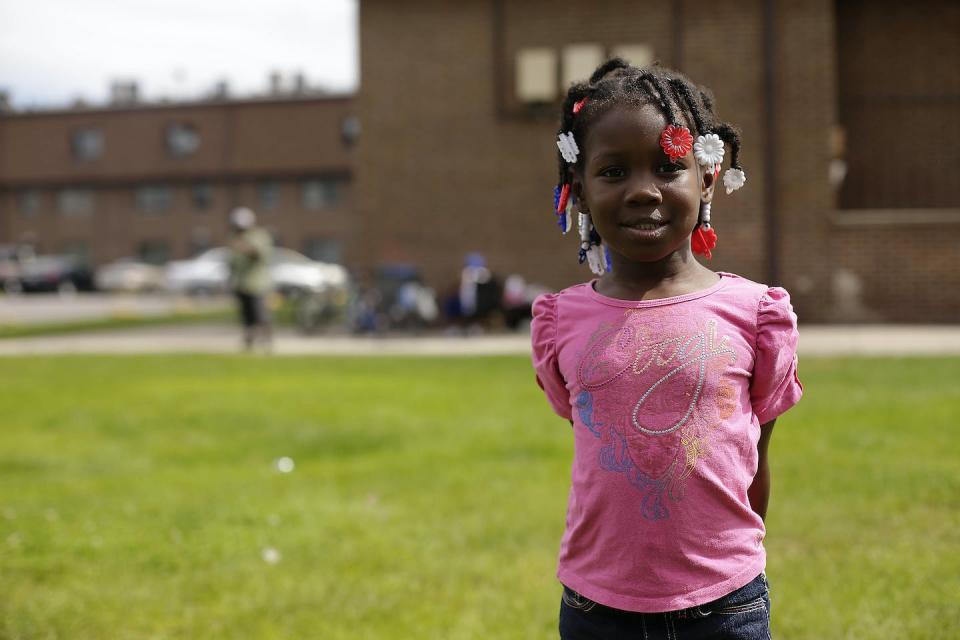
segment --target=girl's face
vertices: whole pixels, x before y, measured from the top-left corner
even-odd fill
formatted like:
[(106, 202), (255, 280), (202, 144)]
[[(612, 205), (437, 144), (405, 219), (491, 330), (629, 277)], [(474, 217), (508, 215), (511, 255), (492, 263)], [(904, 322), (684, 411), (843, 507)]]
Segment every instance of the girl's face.
[(691, 234), (698, 220), (700, 202), (711, 200), (714, 182), (712, 173), (702, 174), (691, 152), (673, 164), (658, 143), (667, 123), (659, 108), (651, 104), (637, 107), (616, 107), (601, 116), (590, 128), (584, 141), (585, 153), (582, 173), (574, 181), (574, 191), (581, 203), (581, 209), (590, 213), (594, 226), (615, 257), (633, 262), (652, 262), (661, 260), (679, 251), (689, 253)]

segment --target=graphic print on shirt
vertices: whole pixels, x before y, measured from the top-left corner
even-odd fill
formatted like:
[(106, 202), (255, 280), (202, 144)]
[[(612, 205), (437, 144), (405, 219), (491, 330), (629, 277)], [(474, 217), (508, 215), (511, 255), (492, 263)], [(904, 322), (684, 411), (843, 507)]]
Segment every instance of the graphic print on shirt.
[(722, 421), (733, 415), (737, 399), (734, 387), (723, 375), (737, 357), (726, 336), (717, 336), (717, 320), (698, 318), (667, 307), (627, 311), (620, 322), (603, 324), (590, 336), (577, 370), (577, 380), (582, 390), (576, 397), (575, 404), (581, 423), (602, 443), (598, 462), (605, 471), (624, 474), (643, 495), (640, 506), (643, 517), (649, 520), (660, 520), (670, 517), (665, 497), (679, 503), (683, 496), (684, 484), (700, 460), (710, 453), (711, 436)]

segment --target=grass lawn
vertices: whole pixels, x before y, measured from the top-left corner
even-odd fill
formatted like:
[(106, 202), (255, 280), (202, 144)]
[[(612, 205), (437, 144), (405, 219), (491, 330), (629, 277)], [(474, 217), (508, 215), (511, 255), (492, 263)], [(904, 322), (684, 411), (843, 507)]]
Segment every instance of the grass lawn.
[[(559, 588), (552, 574), (563, 524), (572, 444), (568, 426), (549, 412), (524, 357), (457, 359), (276, 359), (234, 356), (62, 357), (0, 359), (0, 639), (278, 638), (370, 639), (555, 639)], [(960, 638), (960, 454), (956, 426), (960, 410), (960, 359), (805, 359), (801, 368), (808, 396), (779, 422), (771, 445), (774, 480), (767, 539), (776, 638)], [(297, 464), (291, 473), (280, 473), (274, 462), (286, 455)]]

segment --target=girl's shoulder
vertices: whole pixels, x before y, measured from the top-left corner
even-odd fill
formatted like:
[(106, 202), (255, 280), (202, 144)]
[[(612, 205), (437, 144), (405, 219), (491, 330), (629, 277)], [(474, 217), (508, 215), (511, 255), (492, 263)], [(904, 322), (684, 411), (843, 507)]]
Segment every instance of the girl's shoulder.
[(535, 320), (539, 318), (542, 320), (554, 320), (558, 312), (557, 310), (562, 301), (584, 301), (589, 299), (588, 290), (592, 290), (592, 282), (586, 282), (570, 286), (557, 292), (545, 293), (541, 294), (534, 299), (532, 306), (532, 315)]
[(755, 305), (759, 317), (775, 308), (790, 308), (790, 296), (785, 288), (777, 286), (772, 286), (745, 278), (736, 274), (724, 272), (719, 272), (722, 278), (728, 281), (724, 290), (727, 295), (735, 299), (740, 299), (746, 304)]
[(749, 294), (758, 297), (764, 294), (770, 287), (766, 284), (751, 280), (740, 275), (728, 272), (718, 272), (722, 279), (726, 280), (726, 285), (725, 289), (730, 293), (745, 295)]
[(743, 309), (743, 316), (754, 318), (753, 322), (754, 342), (758, 350), (774, 351), (792, 345), (787, 351), (795, 353), (798, 333), (798, 319), (791, 302), (790, 296), (786, 289), (752, 281), (733, 274), (721, 274), (725, 277), (729, 277), (731, 285), (728, 289), (731, 300), (735, 300), (737, 305)]

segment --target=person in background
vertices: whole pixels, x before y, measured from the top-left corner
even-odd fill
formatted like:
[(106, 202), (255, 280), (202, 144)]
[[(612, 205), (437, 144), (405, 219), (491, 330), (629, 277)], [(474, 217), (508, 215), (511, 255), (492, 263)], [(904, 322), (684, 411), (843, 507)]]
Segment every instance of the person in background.
[(265, 230), (256, 226), (256, 215), (250, 208), (238, 207), (230, 213), (231, 240), (229, 244), (229, 287), (236, 297), (243, 328), (243, 341), (245, 350), (252, 350), (258, 342), (266, 351), (272, 346), (272, 327), (266, 299), (273, 289), (269, 268), (273, 245), (270, 234)]
[(482, 324), (500, 307), (501, 288), (497, 279), (487, 266), (486, 260), (482, 254), (474, 252), (468, 254), (465, 258), (460, 280), (459, 297), (459, 307), (461, 318), (468, 333), (483, 332)]

